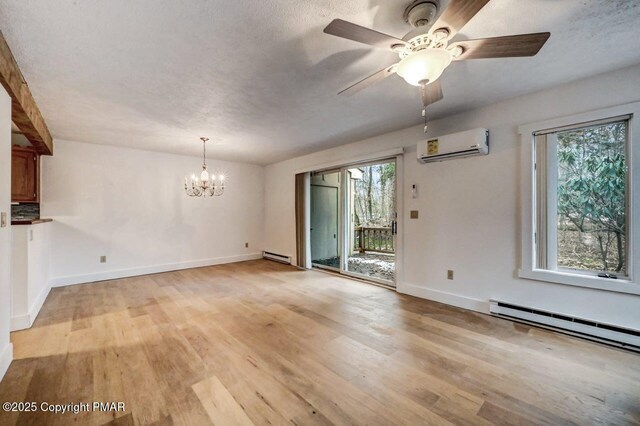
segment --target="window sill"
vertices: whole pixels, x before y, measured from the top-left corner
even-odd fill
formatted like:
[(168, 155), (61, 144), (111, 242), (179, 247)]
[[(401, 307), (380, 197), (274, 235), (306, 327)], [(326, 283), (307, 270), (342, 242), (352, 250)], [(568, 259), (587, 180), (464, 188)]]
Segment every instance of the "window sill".
[(595, 289), (620, 293), (640, 295), (640, 285), (636, 282), (625, 279), (610, 279), (593, 276), (556, 271), (536, 270), (528, 270), (520, 269), (517, 274), (521, 278), (533, 280)]

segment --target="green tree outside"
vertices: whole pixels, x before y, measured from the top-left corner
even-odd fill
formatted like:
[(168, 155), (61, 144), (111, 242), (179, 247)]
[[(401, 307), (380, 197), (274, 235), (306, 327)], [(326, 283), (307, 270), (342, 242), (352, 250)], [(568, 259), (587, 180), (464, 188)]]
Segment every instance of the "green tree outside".
[(558, 267), (585, 270), (608, 271), (625, 274), (627, 266), (626, 253), (626, 213), (627, 209), (626, 202), (627, 172), (626, 156), (627, 125), (625, 121), (558, 133), (557, 137), (558, 143)]

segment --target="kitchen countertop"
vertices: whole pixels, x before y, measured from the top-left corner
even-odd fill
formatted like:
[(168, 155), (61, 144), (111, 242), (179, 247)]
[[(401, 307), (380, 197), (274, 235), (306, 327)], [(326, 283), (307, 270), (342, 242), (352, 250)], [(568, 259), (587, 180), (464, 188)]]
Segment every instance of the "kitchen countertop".
[(41, 218), (39, 219), (23, 219), (13, 220), (11, 221), (11, 225), (30, 225), (42, 223), (51, 222), (52, 220), (53, 219), (45, 218)]

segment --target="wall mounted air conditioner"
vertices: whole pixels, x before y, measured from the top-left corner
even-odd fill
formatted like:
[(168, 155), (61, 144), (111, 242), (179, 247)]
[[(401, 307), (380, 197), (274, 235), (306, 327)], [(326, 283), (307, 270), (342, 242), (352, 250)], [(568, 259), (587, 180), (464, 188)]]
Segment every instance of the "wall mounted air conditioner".
[(489, 131), (483, 128), (479, 128), (451, 134), (419, 142), (417, 146), (417, 157), (419, 162), (426, 163), (450, 159), (481, 155), (487, 155), (489, 152)]

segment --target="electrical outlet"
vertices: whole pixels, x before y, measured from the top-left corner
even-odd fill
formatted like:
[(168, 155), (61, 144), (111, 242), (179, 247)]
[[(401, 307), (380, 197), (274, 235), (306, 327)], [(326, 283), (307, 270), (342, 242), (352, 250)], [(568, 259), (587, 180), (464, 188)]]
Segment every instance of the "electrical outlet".
[(418, 219), (419, 215), (419, 211), (417, 210), (411, 210), (410, 213), (410, 218), (413, 219)]
[(107, 261), (107, 257), (103, 255), (104, 256), (100, 256), (100, 263), (106, 263)]
[(5, 212), (1, 212), (0, 215), (0, 227), (6, 227), (7, 225), (7, 213)]
[(249, 247), (249, 243), (247, 241), (245, 244), (245, 248), (248, 248)]
[(452, 270), (448, 270), (447, 273), (447, 279), (452, 280), (454, 279), (454, 271)]

